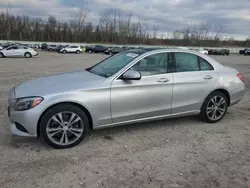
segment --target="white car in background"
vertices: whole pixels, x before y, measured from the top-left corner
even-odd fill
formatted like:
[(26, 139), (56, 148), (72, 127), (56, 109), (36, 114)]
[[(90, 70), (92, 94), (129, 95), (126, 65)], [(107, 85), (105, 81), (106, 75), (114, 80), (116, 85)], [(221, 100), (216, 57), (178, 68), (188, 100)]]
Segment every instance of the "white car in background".
[(25, 46), (19, 45), (15, 45), (8, 47), (0, 51), (0, 58), (7, 57), (23, 57), (30, 58), (34, 56), (37, 56), (38, 54), (38, 52), (31, 48)]
[(198, 52), (200, 52), (200, 53), (208, 55), (208, 51), (203, 49), (199, 49)]
[(63, 53), (77, 53), (78, 54), (82, 52), (82, 48), (80, 46), (72, 45), (73, 46), (68, 46), (61, 49), (60, 52)]
[(191, 48), (189, 49), (195, 51), (196, 51), (203, 54), (208, 55), (208, 51), (203, 49)]

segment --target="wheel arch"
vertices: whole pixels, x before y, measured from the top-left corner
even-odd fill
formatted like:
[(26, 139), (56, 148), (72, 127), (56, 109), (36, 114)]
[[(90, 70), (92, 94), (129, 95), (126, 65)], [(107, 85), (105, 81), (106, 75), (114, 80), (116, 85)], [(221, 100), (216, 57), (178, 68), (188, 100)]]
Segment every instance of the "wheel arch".
[(216, 89), (211, 92), (210, 92), (208, 96), (212, 93), (216, 91), (223, 93), (227, 98), (228, 100), (228, 106), (230, 106), (230, 102), (231, 98), (229, 93), (226, 89), (222, 88), (217, 88), (219, 89)]
[(64, 104), (70, 104), (78, 107), (83, 111), (85, 112), (88, 118), (89, 122), (89, 126), (90, 130), (93, 130), (93, 120), (91, 115), (89, 111), (82, 105), (78, 103), (74, 102), (61, 102), (54, 104), (45, 109), (44, 112), (40, 115), (37, 125), (37, 137), (41, 136), (40, 135), (40, 126), (42, 118), (47, 111), (56, 106)]

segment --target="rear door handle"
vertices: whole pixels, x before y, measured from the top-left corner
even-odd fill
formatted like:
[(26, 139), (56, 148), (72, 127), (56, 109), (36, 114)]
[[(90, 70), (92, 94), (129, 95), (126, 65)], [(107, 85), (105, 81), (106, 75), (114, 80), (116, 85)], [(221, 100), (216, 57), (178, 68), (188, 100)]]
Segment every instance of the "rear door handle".
[(157, 80), (158, 82), (162, 83), (166, 82), (165, 83), (169, 81), (169, 79), (167, 78), (159, 78), (161, 79)]
[(203, 79), (208, 79), (206, 80), (211, 79), (214, 78), (210, 75), (207, 75), (203, 77), (205, 78)]

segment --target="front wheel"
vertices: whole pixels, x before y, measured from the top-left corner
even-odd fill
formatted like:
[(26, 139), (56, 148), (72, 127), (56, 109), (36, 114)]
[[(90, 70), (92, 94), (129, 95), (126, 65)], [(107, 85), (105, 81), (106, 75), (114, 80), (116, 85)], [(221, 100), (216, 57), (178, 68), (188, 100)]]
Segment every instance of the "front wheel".
[(200, 116), (203, 121), (210, 123), (215, 123), (219, 121), (223, 118), (227, 111), (227, 109), (229, 102), (227, 97), (222, 93), (218, 91), (214, 91), (216, 92), (212, 92), (205, 100), (201, 108), (201, 111)]
[(89, 127), (89, 123), (87, 115), (78, 107), (74, 105), (67, 104), (58, 105), (53, 107), (46, 112), (42, 118), (40, 126), (40, 131), (42, 139), (49, 145), (54, 148), (60, 149), (69, 148), (75, 146), (81, 142), (85, 137), (86, 133), (88, 133)]
[(25, 58), (31, 58), (32, 57), (31, 53), (27, 52), (24, 54)]

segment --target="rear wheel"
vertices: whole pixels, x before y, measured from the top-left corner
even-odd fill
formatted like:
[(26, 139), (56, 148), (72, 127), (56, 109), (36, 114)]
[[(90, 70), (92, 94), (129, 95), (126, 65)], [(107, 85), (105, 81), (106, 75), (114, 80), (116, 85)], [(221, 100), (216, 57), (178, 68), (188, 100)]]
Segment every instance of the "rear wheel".
[(75, 52), (78, 54), (81, 52), (78, 50)]
[(31, 58), (32, 57), (31, 53), (27, 52), (23, 55), (27, 58)]
[(86, 134), (89, 130), (89, 123), (87, 115), (78, 107), (74, 105), (67, 104), (57, 105), (57, 106), (53, 107), (46, 112), (42, 118), (40, 126), (40, 131), (42, 139), (50, 146), (59, 149), (70, 148), (80, 143), (84, 139)]
[(212, 92), (205, 100), (202, 106), (200, 115), (202, 120), (209, 123), (215, 123), (219, 121), (223, 118), (227, 111), (228, 103), (229, 105), (228, 99), (224, 94), (218, 91), (214, 91), (216, 92)]
[(63, 50), (62, 53), (66, 54), (68, 52), (65, 50)]
[(92, 50), (87, 51), (90, 53), (92, 53)]

